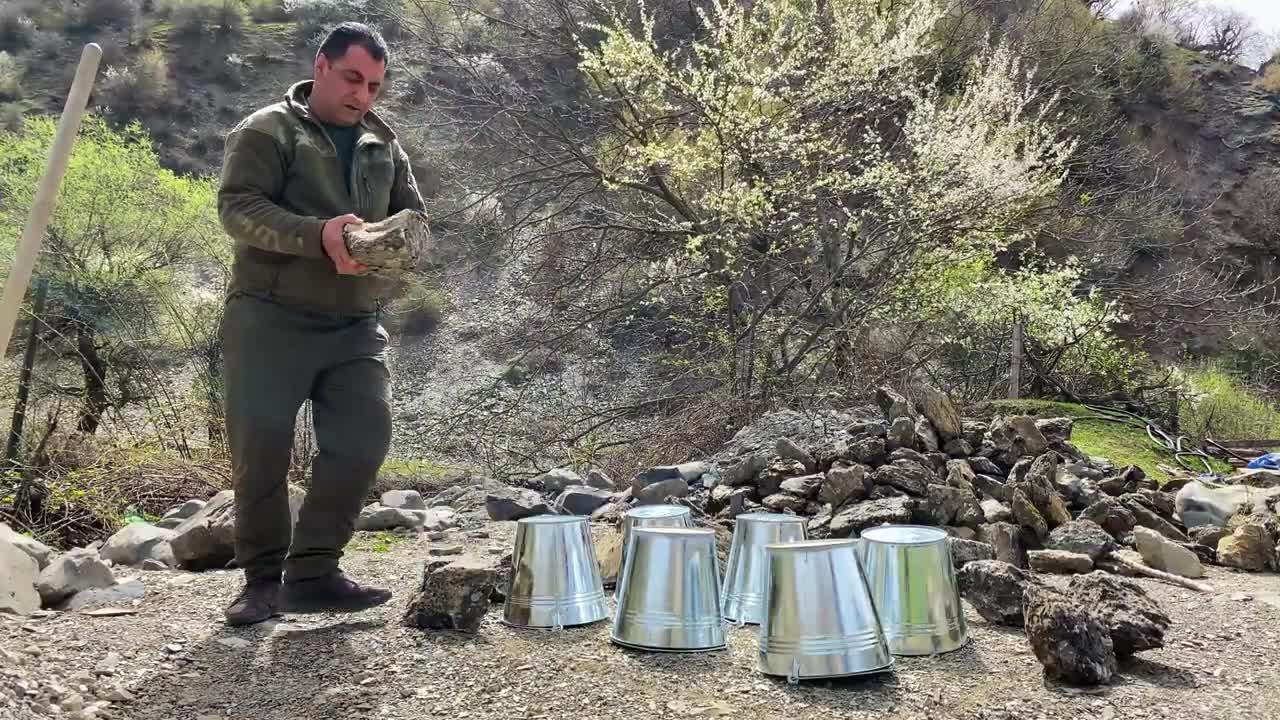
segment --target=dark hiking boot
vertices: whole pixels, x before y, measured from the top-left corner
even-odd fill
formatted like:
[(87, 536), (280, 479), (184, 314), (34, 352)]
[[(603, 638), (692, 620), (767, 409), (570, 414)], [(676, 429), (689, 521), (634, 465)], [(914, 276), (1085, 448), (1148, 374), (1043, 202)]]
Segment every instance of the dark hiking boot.
[(253, 581), (246, 584), (235, 600), (224, 612), (228, 624), (234, 626), (249, 625), (259, 623), (278, 615), (278, 598), (281, 586), (278, 581)]
[(366, 610), (386, 603), (393, 596), (390, 590), (374, 587), (363, 587), (339, 571), (318, 578), (284, 583), (280, 601), (281, 611), (293, 613), (352, 612)]

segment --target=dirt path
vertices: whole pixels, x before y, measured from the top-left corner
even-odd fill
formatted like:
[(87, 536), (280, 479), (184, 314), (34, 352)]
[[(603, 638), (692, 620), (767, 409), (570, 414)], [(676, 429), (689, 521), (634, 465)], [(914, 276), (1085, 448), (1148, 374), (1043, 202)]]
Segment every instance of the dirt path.
[[(1248, 575), (1210, 567), (1211, 596), (1139, 580), (1174, 619), (1164, 647), (1122, 667), (1122, 678), (1107, 688), (1080, 690), (1047, 684), (1021, 633), (988, 625), (969, 611), (970, 643), (958, 652), (934, 658), (899, 658), (894, 673), (878, 678), (789, 685), (754, 671), (755, 628), (731, 628), (729, 650), (706, 655), (659, 655), (620, 650), (609, 643), (607, 623), (556, 633), (518, 630), (499, 624), (495, 605), (479, 634), (427, 633), (399, 623), (430, 544), (426, 537), (394, 544), (385, 552), (355, 548), (346, 560), (354, 575), (394, 586), (398, 596), (385, 608), (347, 617), (296, 617), (241, 630), (221, 625), (221, 609), (239, 585), (236, 573), (144, 573), (148, 594), (130, 617), (92, 617), (69, 613), (0, 622), (0, 689), (20, 681), (44, 693), (51, 682), (90, 701), (116, 690), (116, 702), (78, 717), (158, 719), (431, 718), (671, 718), (694, 717), (787, 718), (972, 718), (986, 720), (1177, 718), (1256, 720), (1280, 718), (1280, 575)], [(509, 527), (493, 527), (488, 538), (453, 536), (441, 544), (462, 541), (481, 555), (509, 543)], [(0, 694), (0, 718), (42, 716), (22, 701), (15, 711)], [(119, 657), (112, 674), (92, 679), (96, 669), (109, 669), (111, 653)]]

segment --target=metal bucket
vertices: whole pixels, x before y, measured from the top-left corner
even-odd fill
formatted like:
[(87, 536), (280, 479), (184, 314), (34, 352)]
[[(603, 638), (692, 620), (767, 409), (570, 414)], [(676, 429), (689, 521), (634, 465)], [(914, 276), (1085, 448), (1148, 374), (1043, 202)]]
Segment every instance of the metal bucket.
[(633, 529), (640, 527), (693, 527), (692, 516), (689, 508), (677, 505), (648, 505), (633, 508), (625, 512), (621, 525), (623, 535), (622, 542), (622, 552), (620, 568), (625, 566), (629, 543)]
[(896, 655), (929, 655), (950, 652), (962, 647), (967, 640), (967, 629), (946, 533), (938, 528), (910, 525), (887, 525), (862, 531), (860, 542), (863, 571), (891, 652)]
[(766, 549), (765, 611), (758, 642), (758, 668), (764, 674), (787, 677), (789, 681), (879, 673), (889, 669), (894, 664), (859, 564), (857, 540), (813, 540), (769, 545)]
[(804, 518), (778, 513), (748, 513), (737, 516), (731, 547), (726, 566), (723, 591), (722, 612), (726, 620), (743, 624), (759, 624), (763, 620), (767, 556), (766, 545), (806, 540), (806, 522)]
[(697, 652), (723, 649), (726, 643), (724, 622), (720, 613), (720, 582), (714, 530), (687, 528), (637, 528), (632, 532), (631, 549), (620, 575), (611, 641), (624, 647), (661, 652)]
[(608, 617), (608, 608), (590, 534), (588, 518), (581, 516), (542, 515), (518, 520), (515, 536), (510, 587), (504, 604), (503, 623), (519, 627), (556, 629), (601, 621)]

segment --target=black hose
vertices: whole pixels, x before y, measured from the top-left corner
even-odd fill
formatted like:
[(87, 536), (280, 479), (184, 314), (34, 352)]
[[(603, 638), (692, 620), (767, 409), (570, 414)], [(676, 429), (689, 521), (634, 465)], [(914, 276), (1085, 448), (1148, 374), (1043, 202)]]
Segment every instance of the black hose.
[[(1219, 476), (1210, 463), (1211, 457), (1201, 449), (1186, 449), (1183, 441), (1190, 442), (1190, 438), (1184, 435), (1173, 438), (1153, 421), (1123, 409), (1084, 403), (1083, 406), (1097, 414), (1090, 416), (1086, 416), (1080, 419), (1098, 419), (1106, 421), (1122, 423), (1130, 426), (1145, 429), (1149, 439), (1156, 448), (1172, 454), (1178, 465), (1190, 472), (1199, 473), (1200, 471), (1187, 462), (1183, 457), (1196, 459), (1204, 468), (1203, 474)], [(1218, 444), (1207, 441), (1220, 448)]]

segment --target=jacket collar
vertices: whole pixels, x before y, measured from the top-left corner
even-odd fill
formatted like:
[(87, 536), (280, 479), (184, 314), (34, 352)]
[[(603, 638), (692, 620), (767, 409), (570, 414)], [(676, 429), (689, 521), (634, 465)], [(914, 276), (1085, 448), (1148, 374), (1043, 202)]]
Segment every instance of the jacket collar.
[[(296, 83), (289, 88), (285, 97), (286, 104), (292, 112), (301, 117), (316, 122), (320, 121), (312, 114), (309, 104), (309, 96), (314, 84), (314, 80), (305, 80)], [(361, 128), (373, 134), (382, 142), (389, 143), (397, 139), (396, 133), (371, 109), (363, 118), (359, 124)]]

